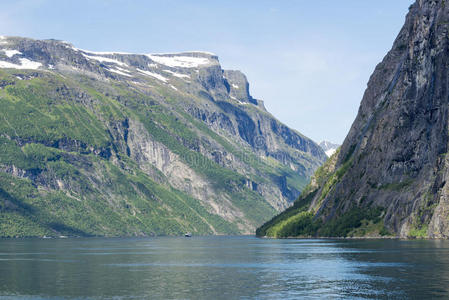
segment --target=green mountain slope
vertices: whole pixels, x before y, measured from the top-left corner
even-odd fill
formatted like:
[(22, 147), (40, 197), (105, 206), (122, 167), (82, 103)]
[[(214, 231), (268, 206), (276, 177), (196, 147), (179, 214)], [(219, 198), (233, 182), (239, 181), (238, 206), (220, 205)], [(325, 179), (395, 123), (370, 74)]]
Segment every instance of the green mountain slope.
[(277, 212), (287, 207), (298, 195), (315, 169), (325, 160), (325, 154), (315, 143), (277, 121), (263, 108), (263, 103), (249, 96), (247, 79), (239, 71), (222, 71), (216, 56), (206, 53), (188, 53), (168, 55), (145, 55), (90, 52), (78, 49), (65, 42), (1, 37), (0, 42), (0, 194), (0, 236), (87, 235), (97, 236), (150, 235), (177, 235), (186, 232), (197, 234), (230, 234), (249, 233)]

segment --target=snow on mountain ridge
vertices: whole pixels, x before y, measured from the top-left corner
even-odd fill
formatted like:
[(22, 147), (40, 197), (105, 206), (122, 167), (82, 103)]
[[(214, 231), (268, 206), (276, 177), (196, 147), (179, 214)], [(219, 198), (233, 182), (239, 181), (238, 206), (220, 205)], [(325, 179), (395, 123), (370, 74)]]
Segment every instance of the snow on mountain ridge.
[(202, 65), (205, 65), (210, 63), (211, 61), (207, 58), (198, 57), (182, 56), (173, 55), (167, 56), (161, 56), (157, 55), (147, 54), (146, 56), (157, 63), (171, 67), (194, 68), (196, 68)]
[(325, 152), (328, 157), (332, 156), (337, 150), (340, 146), (341, 145), (337, 144), (327, 141), (323, 141), (319, 143), (319, 145)]
[(33, 70), (37, 69), (42, 66), (42, 64), (38, 62), (32, 61), (28, 59), (24, 58), (21, 58), (20, 60), (21, 64), (20, 65), (4, 61), (0, 61), (0, 68), (20, 69), (33, 69)]
[(16, 50), (12, 50), (2, 49), (2, 50), (5, 54), (6, 56), (10, 58), (14, 56), (14, 55), (21, 54), (22, 54), (21, 52)]

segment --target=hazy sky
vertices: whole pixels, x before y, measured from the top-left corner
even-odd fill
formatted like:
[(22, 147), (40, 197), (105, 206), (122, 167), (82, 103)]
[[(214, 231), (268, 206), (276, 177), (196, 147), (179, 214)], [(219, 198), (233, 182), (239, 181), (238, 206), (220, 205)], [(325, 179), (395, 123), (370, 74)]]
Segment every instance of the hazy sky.
[(393, 41), (400, 29), (412, 0), (253, 0), (206, 1), (202, 0), (138, 0), (134, 1), (116, 0), (0, 0), (0, 35), (16, 35), (35, 38), (51, 38), (69, 41), (79, 48), (97, 51), (118, 51), (142, 53), (177, 52), (192, 50), (202, 50), (217, 53), (224, 69), (239, 69), (248, 76), (252, 96), (265, 101), (267, 109), (283, 122), (318, 142), (324, 139), (341, 144), (355, 117), (367, 82), (375, 66), (391, 47)]

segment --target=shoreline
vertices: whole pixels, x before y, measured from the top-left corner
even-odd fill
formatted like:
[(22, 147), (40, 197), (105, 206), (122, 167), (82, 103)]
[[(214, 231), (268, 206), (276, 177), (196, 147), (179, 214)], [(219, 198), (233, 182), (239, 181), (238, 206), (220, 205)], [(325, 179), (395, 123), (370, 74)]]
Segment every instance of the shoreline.
[(378, 236), (380, 237), (368, 237), (370, 236), (364, 237), (300, 237), (302, 236), (296, 237), (285, 237), (281, 238), (281, 237), (256, 236), (257, 238), (266, 239), (292, 240), (296, 239), (299, 240), (314, 240), (318, 239), (331, 240), (401, 240), (405, 241), (422, 240), (434, 240), (449, 241), (449, 238), (422, 238), (402, 237), (388, 236), (384, 237)]
[[(196, 235), (193, 237), (252, 237), (260, 239), (275, 240), (400, 240), (404, 241), (423, 240), (445, 241), (449, 241), (449, 238), (413, 238), (390, 236), (380, 237), (382, 236), (374, 237), (368, 237), (370, 236), (362, 237), (306, 237), (302, 236), (294, 237), (275, 237), (263, 236), (251, 235), (245, 234), (247, 235)], [(182, 238), (185, 236), (177, 235), (170, 236), (168, 235), (156, 235), (152, 236), (42, 236), (5, 237), (0, 237), (0, 240), (22, 240), (26, 239), (49, 240), (83, 239), (99, 238), (106, 239), (136, 239), (159, 238)]]

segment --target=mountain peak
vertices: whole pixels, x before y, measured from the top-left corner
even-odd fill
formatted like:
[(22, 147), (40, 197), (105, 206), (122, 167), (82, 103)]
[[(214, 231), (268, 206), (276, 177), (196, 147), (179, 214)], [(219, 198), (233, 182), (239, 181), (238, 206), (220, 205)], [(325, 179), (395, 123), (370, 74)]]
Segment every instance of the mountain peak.
[[(19, 64), (21, 59), (26, 59), (36, 63), (33, 67), (35, 69), (47, 69), (51, 66), (65, 65), (74, 66), (74, 62), (78, 64), (75, 67), (79, 69), (85, 62), (78, 56), (82, 56), (89, 61), (95, 60), (108, 65), (114, 64), (122, 67), (126, 66), (128, 68), (135, 67), (143, 70), (147, 70), (146, 66), (175, 68), (184, 69), (195, 69), (219, 65), (218, 56), (212, 53), (203, 51), (190, 51), (178, 53), (165, 53), (143, 54), (110, 51), (110, 52), (91, 51), (77, 48), (72, 44), (68, 42), (51, 39), (43, 40), (36, 40), (28, 38), (0, 36), (0, 51), (6, 54), (6, 59), (1, 59), (2, 64), (2, 68), (15, 68), (22, 69), (27, 67), (28, 65)], [(38, 56), (34, 50), (38, 50), (42, 55)], [(15, 51), (14, 55), (10, 55), (11, 51)]]
[(51, 39), (39, 40), (17, 37), (0, 37), (0, 68), (23, 69), (44, 70), (63, 73), (72, 72), (88, 74), (102, 80), (119, 79), (130, 84), (144, 84), (149, 80), (170, 86), (174, 89), (180, 89), (194, 81), (198, 81), (213, 94), (215, 98), (238, 103), (243, 105), (252, 104), (265, 111), (262, 101), (253, 99), (249, 93), (249, 86), (246, 78), (243, 74), (236, 71), (223, 71), (220, 65), (218, 56), (210, 52), (198, 51), (191, 51), (176, 53), (139, 54), (120, 52), (99, 52), (81, 49), (68, 42)]
[(341, 145), (327, 141), (323, 141), (319, 143), (319, 145), (325, 152), (328, 157), (331, 157), (337, 150)]

